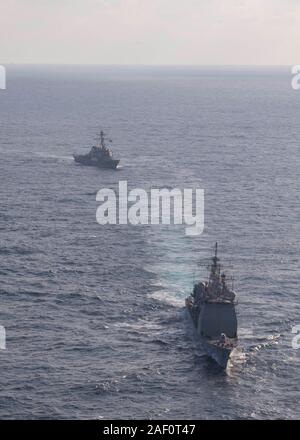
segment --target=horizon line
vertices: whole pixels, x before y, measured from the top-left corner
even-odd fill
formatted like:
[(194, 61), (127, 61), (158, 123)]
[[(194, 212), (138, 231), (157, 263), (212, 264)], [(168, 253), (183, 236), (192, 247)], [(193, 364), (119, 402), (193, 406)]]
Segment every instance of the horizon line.
[(279, 67), (290, 67), (295, 65), (298, 63), (290, 64), (177, 64), (173, 64), (169, 63), (163, 64), (131, 63), (127, 64), (123, 63), (117, 64), (119, 63), (60, 63), (52, 62), (48, 63), (44, 62), (28, 62), (24, 63), (12, 62), (1, 62), (0, 60), (0, 65), (7, 66), (90, 66), (113, 67), (199, 67), (203, 68), (216, 67)]

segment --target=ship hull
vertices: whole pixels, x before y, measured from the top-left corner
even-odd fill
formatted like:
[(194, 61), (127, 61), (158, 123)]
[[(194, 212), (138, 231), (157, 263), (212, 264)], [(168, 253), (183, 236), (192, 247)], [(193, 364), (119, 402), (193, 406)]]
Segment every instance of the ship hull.
[(201, 344), (205, 351), (218, 365), (224, 369), (226, 369), (230, 358), (235, 349), (235, 347), (231, 348), (224, 347), (220, 347), (215, 345), (205, 338), (200, 337), (200, 340)]
[(220, 344), (218, 340), (214, 338), (209, 338), (201, 335), (203, 327), (203, 323), (201, 311), (199, 316), (195, 316), (191, 307), (190, 306), (188, 301), (186, 301), (186, 306), (189, 316), (191, 320), (195, 335), (201, 346), (204, 350), (206, 354), (218, 364), (221, 368), (226, 369), (228, 364), (229, 359), (234, 352), (236, 348), (237, 344), (237, 338), (230, 338), (230, 345)]
[(85, 166), (92, 166), (100, 168), (112, 169), (116, 169), (120, 161), (116, 159), (105, 160), (99, 161), (94, 161), (90, 159), (90, 158), (83, 155), (73, 155), (75, 162)]

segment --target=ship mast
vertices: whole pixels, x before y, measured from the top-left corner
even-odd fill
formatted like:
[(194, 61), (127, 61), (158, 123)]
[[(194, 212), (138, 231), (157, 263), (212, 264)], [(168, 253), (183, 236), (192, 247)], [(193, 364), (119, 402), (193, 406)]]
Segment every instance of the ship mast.
[(101, 129), (100, 135), (100, 139), (101, 147), (104, 148), (105, 146), (105, 138), (104, 133)]
[(106, 147), (105, 142), (105, 135), (102, 129), (101, 132), (97, 135), (96, 140), (98, 141), (97, 143), (97, 147), (103, 149), (107, 148)]
[(215, 257), (214, 258), (216, 262), (218, 258), (217, 258), (218, 244), (216, 241), (215, 246)]
[(215, 279), (217, 276), (217, 279), (220, 275), (220, 264), (218, 264), (219, 258), (217, 257), (218, 245), (216, 241), (215, 246), (215, 254), (213, 258), (212, 257), (212, 262), (210, 275), (210, 279)]

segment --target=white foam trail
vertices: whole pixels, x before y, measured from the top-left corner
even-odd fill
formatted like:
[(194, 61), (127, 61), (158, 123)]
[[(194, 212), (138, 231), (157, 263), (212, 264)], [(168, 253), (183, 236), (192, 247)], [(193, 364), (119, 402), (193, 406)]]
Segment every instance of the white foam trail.
[(47, 158), (55, 159), (66, 160), (74, 160), (73, 156), (65, 155), (63, 156), (59, 155), (51, 154), (44, 152), (35, 152), (34, 154), (40, 157)]
[(164, 302), (175, 307), (183, 307), (184, 305), (184, 300), (179, 298), (177, 298), (171, 294), (163, 290), (160, 290), (158, 291), (148, 295), (150, 297), (158, 301)]

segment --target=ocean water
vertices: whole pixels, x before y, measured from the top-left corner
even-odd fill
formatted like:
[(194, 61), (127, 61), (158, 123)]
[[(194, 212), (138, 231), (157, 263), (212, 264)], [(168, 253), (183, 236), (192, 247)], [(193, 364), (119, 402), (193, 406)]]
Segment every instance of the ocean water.
[[(292, 348), (292, 327), (299, 324), (299, 197), (300, 93), (291, 89), (290, 68), (226, 68), (54, 66), (7, 66), (7, 91), (0, 91), (0, 179), (1, 183), (0, 240), (0, 324), (6, 328), (6, 350), (0, 350), (0, 418), (73, 418), (99, 418), (294, 419), (299, 417), (299, 381), (300, 351)], [(198, 260), (211, 255), (215, 240), (219, 243), (220, 257), (231, 267), (238, 296), (239, 351), (227, 372), (221, 371), (203, 352), (194, 337), (184, 309), (184, 300), (199, 276)], [(119, 180), (127, 180), (129, 187), (203, 188), (205, 192), (205, 229), (200, 237), (188, 237), (181, 226), (100, 226), (96, 221), (96, 191), (106, 187), (117, 189)], [(121, 167), (118, 171), (96, 169), (74, 165), (72, 153), (88, 151), (96, 132), (102, 128), (113, 138), (113, 153), (121, 158)]]

